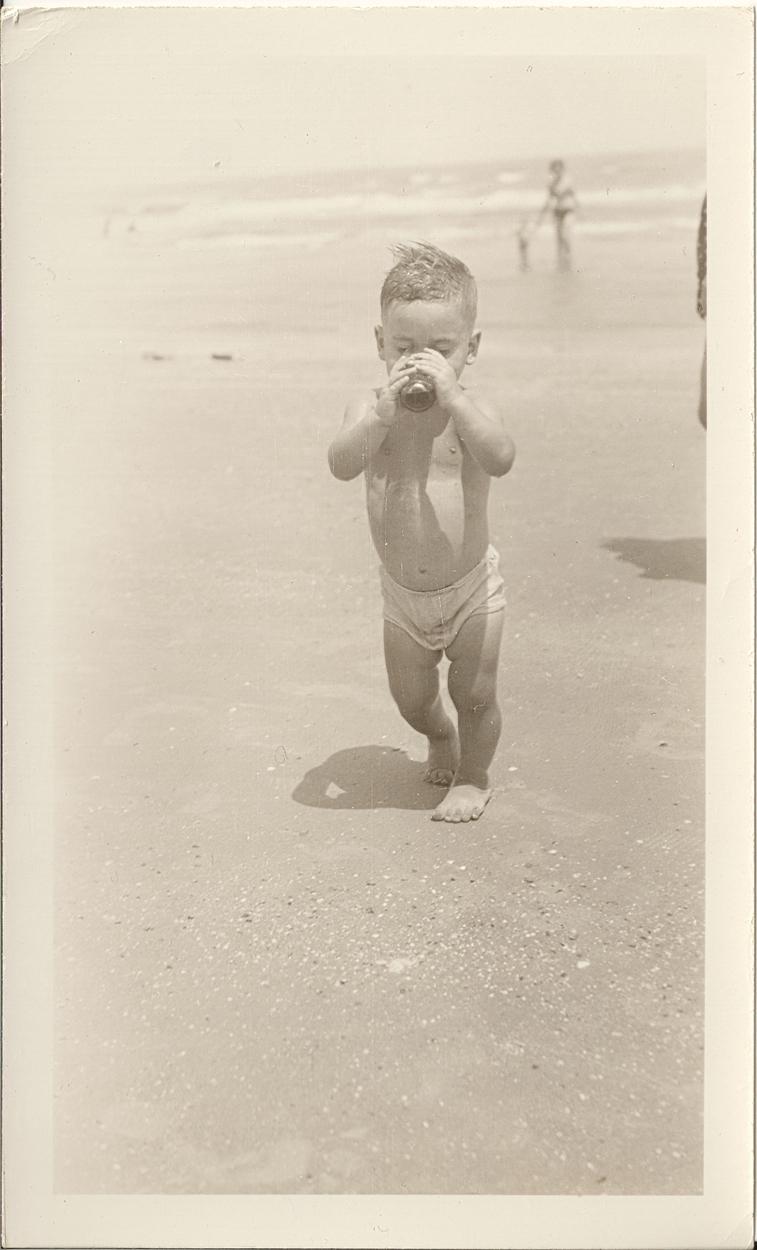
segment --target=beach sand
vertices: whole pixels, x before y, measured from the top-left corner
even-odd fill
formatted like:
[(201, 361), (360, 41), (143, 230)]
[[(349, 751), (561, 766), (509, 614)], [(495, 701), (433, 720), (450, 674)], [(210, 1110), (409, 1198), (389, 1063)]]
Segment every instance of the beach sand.
[(55, 260), (45, 350), (52, 390), (56, 700), (57, 1189), (101, 1193), (307, 1193), (680, 1194), (702, 1189), (705, 437), (695, 418), (703, 329), (694, 312), (693, 232), (577, 238), (575, 273), (553, 273), (550, 236), (539, 236), (532, 273), (519, 274), (513, 236), (437, 240), (462, 255), (479, 279), (483, 339), (476, 380), (501, 393), (518, 456), (511, 475), (493, 483), (490, 516), (509, 599), (499, 686), (505, 726), (493, 769), (496, 796), (477, 825), (441, 826), (428, 820), (439, 793), (422, 782), (423, 744), (393, 708), (383, 671), (379, 590), (360, 484), (330, 478), (325, 451), (351, 391), (381, 379), (372, 341), (379, 284), (396, 230), (318, 247), (187, 247), (81, 229)]

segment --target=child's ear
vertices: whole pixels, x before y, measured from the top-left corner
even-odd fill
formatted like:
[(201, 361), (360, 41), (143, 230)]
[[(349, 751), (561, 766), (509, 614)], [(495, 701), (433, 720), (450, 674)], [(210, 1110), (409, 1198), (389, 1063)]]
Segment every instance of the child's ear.
[(466, 363), (470, 365), (474, 362), (478, 353), (482, 331), (478, 330), (474, 332), (469, 341), (468, 352), (466, 359)]
[(383, 326), (379, 324), (374, 327), (374, 332), (378, 351), (378, 355), (381, 360), (385, 360), (384, 333)]

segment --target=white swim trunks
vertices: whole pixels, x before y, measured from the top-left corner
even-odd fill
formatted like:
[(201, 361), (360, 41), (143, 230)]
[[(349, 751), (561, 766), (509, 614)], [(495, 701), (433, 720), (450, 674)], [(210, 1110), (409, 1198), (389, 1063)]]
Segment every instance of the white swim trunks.
[(396, 625), (422, 646), (430, 650), (444, 650), (451, 645), (464, 623), (473, 616), (501, 611), (506, 607), (506, 601), (503, 580), (499, 573), (499, 555), (491, 544), (481, 562), (460, 580), (439, 590), (419, 591), (409, 589), (394, 581), (381, 565), (380, 573), (385, 619)]

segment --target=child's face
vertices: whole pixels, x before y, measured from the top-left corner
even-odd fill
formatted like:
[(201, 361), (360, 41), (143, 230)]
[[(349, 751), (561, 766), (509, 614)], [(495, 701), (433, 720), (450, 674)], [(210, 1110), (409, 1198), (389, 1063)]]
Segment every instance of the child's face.
[(472, 330), (461, 304), (456, 301), (418, 301), (407, 303), (392, 303), (384, 312), (382, 324), (375, 327), (379, 358), (385, 361), (388, 373), (401, 357), (415, 354), (429, 348), (437, 351), (446, 358), (458, 378), (466, 365), (474, 362), (477, 353), (482, 332)]

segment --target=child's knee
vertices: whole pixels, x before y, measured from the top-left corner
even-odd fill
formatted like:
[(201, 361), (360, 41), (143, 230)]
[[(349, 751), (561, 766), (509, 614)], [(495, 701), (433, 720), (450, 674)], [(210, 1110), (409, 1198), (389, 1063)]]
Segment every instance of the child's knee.
[(482, 716), (496, 712), (497, 704), (496, 673), (479, 676), (471, 683), (453, 679), (449, 683), (449, 693), (459, 713)]
[(426, 680), (419, 682), (405, 680), (396, 677), (390, 680), (390, 691), (403, 717), (411, 722), (424, 716), (433, 704), (438, 694), (438, 681)]
[(487, 720), (494, 721), (499, 714), (499, 707), (495, 691), (486, 691), (470, 697), (457, 706), (458, 713)]

